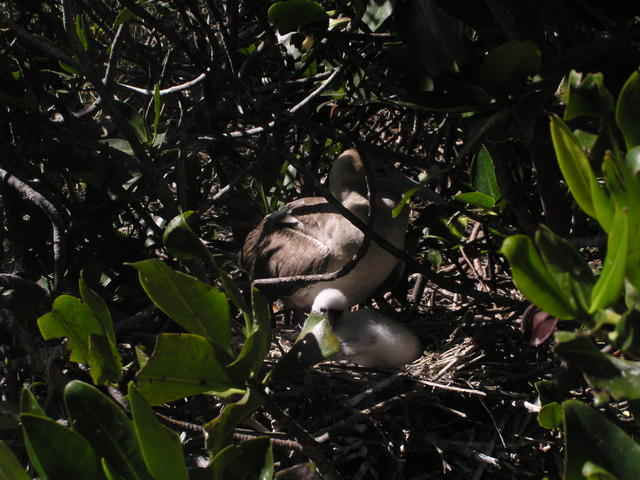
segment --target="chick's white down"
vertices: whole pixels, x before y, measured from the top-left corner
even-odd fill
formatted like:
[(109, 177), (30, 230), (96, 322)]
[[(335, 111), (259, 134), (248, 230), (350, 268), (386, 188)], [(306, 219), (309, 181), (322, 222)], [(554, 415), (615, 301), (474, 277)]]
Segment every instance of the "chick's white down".
[(336, 359), (343, 358), (365, 367), (399, 368), (413, 361), (420, 356), (421, 352), (420, 342), (416, 336), (402, 324), (386, 316), (375, 310), (368, 308), (352, 311), (347, 310), (347, 298), (338, 289), (325, 289), (316, 296), (312, 308), (313, 312), (327, 314), (333, 325), (334, 332), (341, 343), (341, 354)]

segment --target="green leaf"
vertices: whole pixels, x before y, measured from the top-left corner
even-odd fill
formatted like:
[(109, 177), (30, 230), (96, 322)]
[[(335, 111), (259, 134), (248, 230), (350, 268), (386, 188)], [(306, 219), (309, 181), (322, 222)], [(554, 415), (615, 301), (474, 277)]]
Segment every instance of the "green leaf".
[(627, 151), (639, 145), (640, 145), (640, 76), (638, 71), (634, 71), (627, 80), (622, 89), (618, 97), (616, 108), (616, 121), (623, 134)]
[(491, 92), (498, 93), (514, 94), (521, 90), (530, 75), (537, 73), (540, 69), (541, 59), (541, 53), (535, 42), (528, 40), (523, 41), (509, 40), (491, 51), (485, 59), (479, 73), (480, 82)]
[(583, 466), (582, 473), (584, 477), (588, 480), (619, 480), (619, 479), (606, 470), (590, 461), (587, 461)]
[(587, 158), (577, 141), (567, 126), (559, 117), (552, 115), (550, 118), (550, 125), (552, 138), (559, 166), (566, 182), (573, 196), (580, 208), (591, 217), (598, 219), (596, 210), (594, 205), (592, 191), (592, 185), (596, 184), (595, 175)]
[(547, 429), (554, 429), (558, 428), (562, 425), (563, 419), (563, 412), (562, 408), (560, 404), (556, 402), (552, 402), (542, 406), (541, 410), (538, 413), (537, 419), (540, 426)]
[(622, 360), (607, 354), (602, 353), (596, 346), (590, 338), (583, 335), (578, 335), (569, 339), (555, 338), (560, 341), (555, 350), (558, 356), (569, 363), (572, 367), (584, 373), (593, 386), (617, 400), (635, 400), (640, 399), (640, 363)]
[(123, 410), (96, 388), (84, 382), (75, 380), (68, 383), (64, 390), (64, 402), (70, 417), (70, 423), (73, 429), (89, 441), (97, 455), (106, 459), (112, 471), (123, 478), (134, 480), (138, 479), (153, 480), (144, 463), (131, 422)]
[(151, 259), (130, 264), (138, 270), (140, 283), (149, 297), (155, 305), (187, 331), (204, 337), (210, 342), (224, 352), (231, 354), (230, 341), (230, 319), (228, 302), (224, 294), (214, 287), (202, 282), (191, 276), (173, 270), (157, 259)]
[(250, 322), (251, 313), (247, 307), (239, 290), (233, 281), (224, 270), (215, 263), (201, 239), (194, 233), (189, 224), (190, 219), (192, 219), (193, 211), (188, 211), (174, 217), (169, 223), (163, 235), (163, 242), (171, 254), (177, 258), (181, 259), (200, 258), (210, 267), (217, 272), (224, 289), (227, 296), (242, 312), (247, 323)]
[(484, 193), (478, 192), (468, 192), (455, 195), (453, 198), (457, 200), (471, 205), (489, 210), (495, 206), (495, 198), (491, 196)]
[(77, 15), (75, 19), (75, 29), (76, 35), (82, 46), (85, 51), (89, 50), (88, 49), (88, 41), (87, 37), (85, 24), (83, 15)]
[(122, 376), (122, 361), (115, 342), (115, 335), (111, 315), (108, 307), (99, 295), (88, 287), (85, 283), (81, 272), (79, 284), (79, 289), (83, 303), (89, 307), (95, 317), (99, 322), (102, 328), (102, 335), (91, 334), (89, 338), (89, 359), (90, 371), (92, 379), (95, 384), (106, 384), (110, 382), (117, 382), (121, 380)]
[(24, 412), (21, 416), (24, 434), (33, 450), (28, 453), (41, 478), (52, 480), (87, 479), (105, 479), (99, 459), (93, 451), (90, 444), (80, 434), (65, 427), (51, 419)]
[(2, 441), (0, 441), (0, 479), (5, 480), (30, 480), (31, 478), (26, 472), (9, 447)]
[(514, 282), (520, 291), (534, 304), (551, 315), (563, 319), (572, 319), (576, 317), (578, 312), (561, 290), (553, 275), (548, 270), (529, 238), (524, 235), (516, 235), (505, 238), (501, 250), (510, 263)]
[(33, 394), (30, 389), (26, 388), (21, 390), (20, 401), (20, 413), (29, 413), (40, 416), (45, 417), (47, 416), (44, 410), (39, 403), (36, 398)]
[(274, 376), (286, 376), (301, 373), (317, 363), (325, 360), (340, 352), (341, 347), (339, 341), (333, 332), (330, 322), (322, 314), (310, 313), (294, 345), (279, 361), (274, 368), (273, 373)]
[(128, 141), (124, 139), (114, 138), (110, 138), (106, 139), (102, 139), (98, 141), (109, 146), (109, 147), (124, 153), (130, 156), (134, 155), (133, 149)]
[(220, 414), (214, 419), (206, 424), (205, 428), (207, 432), (207, 448), (211, 456), (215, 455), (232, 443), (234, 430), (237, 424), (249, 418), (265, 400), (264, 396), (254, 388), (249, 387), (243, 397), (236, 402), (225, 406)]
[(475, 191), (483, 193), (492, 197), (496, 200), (501, 199), (502, 195), (496, 179), (494, 166), (492, 158), (489, 152), (484, 145), (472, 161), (470, 174), (472, 187)]
[(585, 311), (589, 308), (590, 296), (595, 279), (591, 270), (586, 262), (571, 243), (556, 235), (542, 224), (535, 234), (535, 240), (547, 268), (567, 296), (575, 298), (575, 303)]
[(270, 305), (256, 288), (252, 288), (252, 301), (253, 317), (251, 322), (247, 327), (245, 332), (246, 338), (242, 348), (238, 356), (234, 362), (228, 366), (235, 378), (247, 379), (254, 377), (262, 366), (263, 361), (270, 348), (272, 333), (271, 324)]
[(611, 341), (615, 346), (623, 351), (636, 357), (640, 357), (640, 311), (635, 308), (624, 313), (616, 325), (615, 331), (610, 333), (609, 337)]
[[(23, 388), (20, 397), (20, 413), (22, 414), (27, 413), (37, 415), (37, 416), (46, 418), (47, 416), (45, 412), (29, 388)], [(43, 473), (44, 469), (38, 460), (37, 456), (34, 451), (27, 435), (24, 436), (25, 447), (29, 457), (36, 471)]]
[(410, 203), (413, 196), (421, 187), (417, 186), (410, 189), (405, 193), (400, 201), (392, 210), (392, 218), (397, 218), (402, 212), (405, 207)]
[(138, 138), (141, 143), (146, 145), (150, 144), (150, 137), (145, 119), (139, 112), (133, 111), (132, 117), (129, 121), (129, 123), (133, 128)]
[(224, 449), (213, 458), (211, 464), (212, 480), (227, 480), (231, 479), (236, 480), (269, 480), (273, 478), (273, 455), (271, 446), (268, 438), (264, 437), (260, 437), (253, 440), (246, 441), (237, 446), (232, 445)]
[(118, 13), (114, 22), (114, 28), (118, 27), (122, 24), (126, 23), (135, 18), (136, 18), (136, 16), (132, 11), (127, 8), (121, 9)]
[(107, 338), (110, 343), (115, 344), (115, 335), (110, 310), (102, 298), (94, 291), (87, 286), (83, 277), (83, 272), (81, 272), (79, 283), (79, 290), (82, 302), (86, 304), (91, 310), (94, 316), (99, 322), (102, 327), (104, 336)]
[(92, 334), (89, 338), (89, 359), (90, 373), (93, 383), (97, 385), (119, 382), (122, 378), (122, 364), (119, 354), (114, 357), (113, 345), (108, 342), (104, 336)]
[(128, 398), (133, 419), (133, 425), (138, 443), (146, 465), (155, 480), (188, 480), (189, 478), (184, 459), (184, 455), (180, 440), (177, 434), (165, 426), (157, 419), (156, 414), (131, 382), (128, 387)]
[(563, 476), (563, 480), (584, 480), (583, 470), (587, 462), (591, 462), (605, 469), (620, 480), (635, 480), (640, 478), (640, 446), (620, 428), (586, 405), (576, 400), (566, 400), (563, 404), (565, 423), (565, 464)]
[(602, 73), (593, 73), (587, 74), (583, 79), (583, 74), (571, 71), (569, 75), (566, 101), (566, 107), (563, 118), (566, 121), (582, 116), (598, 116), (607, 121), (613, 110), (613, 100), (611, 95), (604, 85), (604, 79)]
[(45, 340), (64, 337), (68, 338), (68, 346), (71, 351), (71, 360), (80, 363), (89, 364), (90, 359), (89, 348), (89, 338), (91, 334), (102, 335), (102, 327), (88, 306), (75, 297), (67, 295), (61, 295), (54, 300), (52, 311), (40, 317), (37, 321), (41, 334)]
[(618, 209), (614, 218), (612, 229), (609, 234), (607, 252), (602, 271), (591, 293), (591, 299), (589, 313), (592, 314), (601, 309), (611, 304), (618, 299), (621, 293), (624, 282), (627, 260), (628, 226), (628, 217), (627, 212), (623, 209)]
[(169, 222), (163, 234), (163, 242), (168, 251), (176, 258), (181, 259), (191, 259), (198, 258), (207, 261), (210, 256), (206, 247), (202, 241), (193, 231), (189, 224), (189, 220), (197, 218), (193, 216), (194, 211), (187, 211), (176, 216)]
[(156, 346), (153, 354), (137, 375), (139, 391), (151, 405), (158, 405), (200, 393), (210, 392), (223, 397), (236, 393), (244, 393), (243, 389), (239, 388), (239, 382), (231, 378), (230, 374), (225, 368), (213, 346), (202, 336), (187, 334), (160, 334), (157, 338)]
[(154, 140), (157, 134), (160, 121), (162, 106), (160, 94), (160, 90), (159, 83), (154, 84), (154, 114), (153, 133)]
[(303, 26), (312, 24), (316, 24), (323, 29), (327, 28), (329, 20), (329, 16), (320, 4), (311, 0), (287, 0), (274, 2), (271, 6), (268, 11), (269, 20), (275, 25), (281, 35), (294, 31)]

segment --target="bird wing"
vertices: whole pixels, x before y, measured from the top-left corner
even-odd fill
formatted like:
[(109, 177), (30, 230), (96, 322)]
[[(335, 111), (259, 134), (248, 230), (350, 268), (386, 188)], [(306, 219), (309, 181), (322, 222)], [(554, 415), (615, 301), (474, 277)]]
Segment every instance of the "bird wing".
[(322, 228), (320, 216), (314, 214), (330, 214), (339, 215), (331, 205), (322, 197), (305, 197), (289, 203), (279, 210), (265, 217), (261, 222), (247, 237), (240, 253), (240, 263), (250, 274), (253, 279), (282, 277), (318, 273), (326, 273), (330, 264), (331, 251), (317, 231)]

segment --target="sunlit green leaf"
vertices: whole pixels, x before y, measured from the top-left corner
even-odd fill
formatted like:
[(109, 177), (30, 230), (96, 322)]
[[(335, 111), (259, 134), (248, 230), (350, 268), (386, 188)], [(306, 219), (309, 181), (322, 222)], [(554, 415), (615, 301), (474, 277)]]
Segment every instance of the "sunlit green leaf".
[(276, 365), (273, 372), (274, 376), (285, 376), (299, 373), (307, 369), (317, 363), (327, 359), (336, 354), (340, 351), (340, 342), (333, 332), (330, 322), (322, 314), (310, 313), (294, 345), (280, 360)]
[(501, 250), (510, 263), (514, 282), (520, 291), (534, 304), (551, 315), (563, 319), (574, 319), (578, 314), (575, 307), (563, 292), (551, 273), (545, 265), (530, 239), (524, 235), (516, 235), (505, 238)]
[(223, 397), (236, 393), (244, 393), (243, 389), (239, 387), (238, 382), (232, 379), (224, 364), (220, 362), (219, 354), (209, 342), (201, 336), (188, 334), (160, 334), (157, 338), (157, 342), (153, 354), (137, 375), (139, 391), (151, 405), (158, 405), (200, 393), (210, 392)]
[(582, 150), (579, 144), (565, 123), (558, 116), (551, 116), (550, 120), (551, 134), (559, 166), (566, 182), (574, 198), (579, 206), (590, 216), (597, 219), (597, 213), (593, 201), (593, 197), (591, 191), (592, 185), (597, 182), (594, 181), (595, 175), (586, 156)]
[(187, 331), (204, 337), (223, 351), (230, 353), (230, 318), (228, 302), (224, 294), (214, 287), (183, 273), (174, 271), (158, 259), (151, 259), (130, 264), (138, 270), (140, 283), (149, 297), (155, 305)]
[(103, 328), (93, 314), (90, 308), (79, 299), (68, 295), (62, 295), (55, 299), (52, 311), (38, 318), (38, 325), (44, 340), (63, 337), (68, 338), (68, 346), (71, 351), (71, 360), (80, 363), (89, 364), (90, 357), (89, 352), (89, 338), (91, 334), (103, 335)]
[(616, 300), (622, 292), (624, 281), (627, 258), (628, 228), (628, 216), (625, 210), (619, 209), (616, 213), (611, 231), (609, 232), (607, 251), (602, 271), (591, 293), (591, 299), (589, 311), (591, 314), (609, 305)]
[(495, 206), (495, 198), (489, 195), (479, 192), (469, 192), (465, 193), (458, 194), (453, 197), (457, 200), (471, 205), (489, 210)]
[(542, 224), (535, 234), (535, 240), (547, 268), (567, 296), (575, 298), (576, 304), (586, 311), (590, 304), (590, 296), (595, 280), (592, 272), (587, 263), (570, 242), (556, 235)]

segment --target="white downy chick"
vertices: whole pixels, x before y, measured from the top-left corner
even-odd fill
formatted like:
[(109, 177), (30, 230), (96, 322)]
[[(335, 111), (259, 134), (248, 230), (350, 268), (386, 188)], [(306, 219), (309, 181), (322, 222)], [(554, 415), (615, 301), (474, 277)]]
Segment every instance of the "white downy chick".
[(403, 325), (395, 320), (369, 308), (365, 308), (355, 311), (348, 311), (346, 296), (339, 290), (330, 288), (322, 291), (316, 296), (312, 308), (313, 312), (326, 314), (333, 327), (335, 333), (341, 344), (341, 353), (334, 359), (346, 359), (364, 367), (399, 368), (417, 359), (422, 352), (419, 340), (412, 332)]

